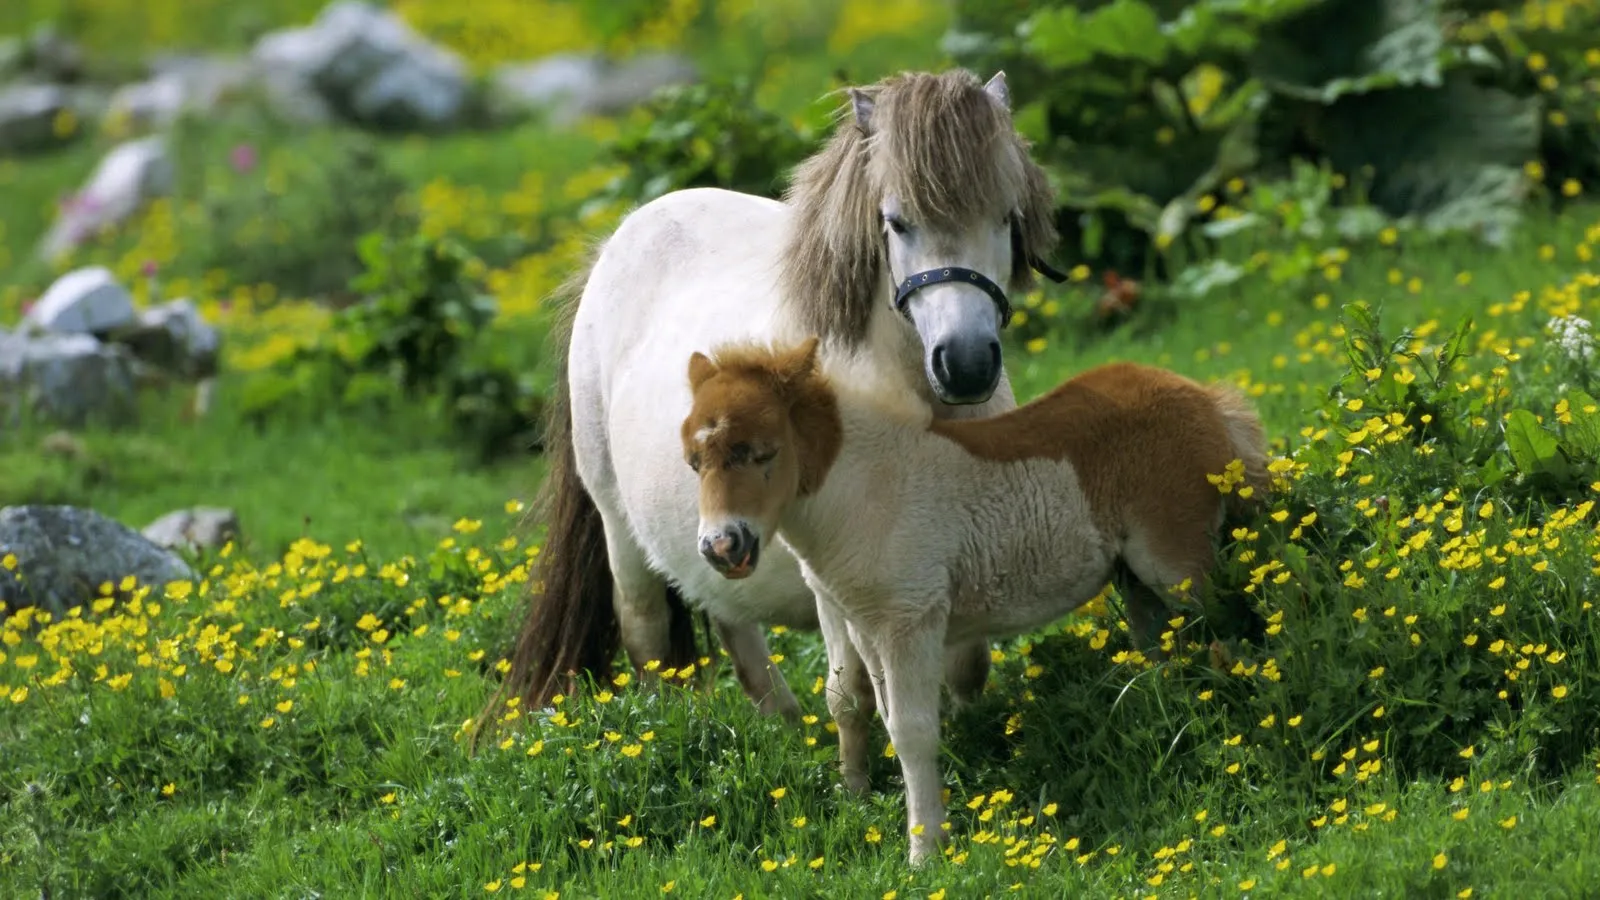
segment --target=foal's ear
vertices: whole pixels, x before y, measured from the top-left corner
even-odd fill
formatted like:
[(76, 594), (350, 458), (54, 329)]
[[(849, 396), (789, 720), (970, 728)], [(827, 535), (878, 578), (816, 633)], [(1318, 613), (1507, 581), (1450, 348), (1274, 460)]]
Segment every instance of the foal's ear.
[(985, 84), (984, 89), (986, 93), (1004, 108), (1009, 110), (1011, 101), (1005, 74), (1001, 69)]
[(871, 134), (872, 130), (871, 123), (872, 114), (875, 108), (875, 102), (869, 94), (861, 89), (852, 87), (849, 91), (855, 122), (859, 130), (864, 134)]
[(818, 336), (811, 336), (786, 355), (782, 361), (780, 373), (783, 381), (789, 385), (797, 384), (817, 371), (819, 340)]
[(706, 381), (716, 374), (717, 370), (716, 365), (703, 353), (696, 351), (692, 355), (689, 361), (688, 368), (689, 383), (692, 391), (697, 390)]

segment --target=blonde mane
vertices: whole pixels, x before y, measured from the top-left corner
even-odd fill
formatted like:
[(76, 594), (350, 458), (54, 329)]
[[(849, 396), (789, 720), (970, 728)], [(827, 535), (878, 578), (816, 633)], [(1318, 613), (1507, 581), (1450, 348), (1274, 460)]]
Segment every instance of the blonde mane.
[(1013, 258), (1007, 291), (1023, 291), (1032, 285), (1032, 259), (1045, 257), (1055, 248), (1054, 193), (1044, 172), (1030, 159), (1028, 142), (1015, 132), (1009, 110), (991, 97), (975, 74), (959, 69), (937, 74), (905, 72), (861, 89), (873, 102), (870, 133), (865, 133), (852, 121), (850, 102), (840, 110), (834, 134), (824, 148), (797, 167), (785, 200), (795, 208), (794, 223), (779, 273), (781, 291), (800, 311), (802, 330), (853, 347), (866, 337), (873, 302), (885, 284), (880, 201), (886, 194), (894, 194), (912, 220), (937, 228), (959, 227), (990, 215), (997, 197), (1013, 204)]

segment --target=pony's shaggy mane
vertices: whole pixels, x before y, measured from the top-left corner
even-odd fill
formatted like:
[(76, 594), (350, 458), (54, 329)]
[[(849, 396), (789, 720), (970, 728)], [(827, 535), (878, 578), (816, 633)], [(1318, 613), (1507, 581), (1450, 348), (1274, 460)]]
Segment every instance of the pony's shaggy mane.
[(789, 302), (796, 304), (804, 330), (852, 348), (865, 338), (877, 293), (886, 287), (880, 202), (889, 193), (896, 197), (912, 222), (936, 228), (958, 228), (1008, 211), (1012, 216), (1014, 251), (1008, 291), (1021, 292), (1032, 285), (1032, 259), (1045, 257), (1055, 248), (1054, 193), (1044, 172), (1030, 159), (1028, 143), (1015, 131), (1009, 111), (988, 94), (976, 74), (959, 68), (939, 74), (913, 73), (898, 74), (861, 90), (874, 102), (866, 134), (852, 121), (852, 104), (847, 101), (839, 112), (834, 134), (823, 149), (799, 165), (784, 199), (795, 208), (794, 223), (781, 265), (780, 286)]

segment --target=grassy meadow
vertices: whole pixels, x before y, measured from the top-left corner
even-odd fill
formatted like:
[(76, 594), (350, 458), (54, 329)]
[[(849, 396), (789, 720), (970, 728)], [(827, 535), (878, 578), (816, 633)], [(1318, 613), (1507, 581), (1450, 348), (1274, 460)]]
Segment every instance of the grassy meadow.
[[(301, 264), (347, 251), (326, 233), (206, 235), (205, 202), (238, 195), (267, 222), (325, 222), (319, 168), (357, 140), (337, 130), (277, 133), (246, 112), (184, 127), (180, 145), (193, 155), (173, 198), (72, 260), (110, 264), (145, 300), (190, 294), (227, 335), (225, 369), (209, 416), (186, 416), (182, 391), (151, 394), (136, 429), (84, 428), (66, 453), (41, 421), (0, 434), (0, 501), (87, 504), (135, 526), (176, 507), (219, 503), (240, 511), (244, 540), (196, 561), (203, 578), (155, 590), (123, 583), (60, 622), (23, 609), (0, 626), (0, 896), (720, 898), (1237, 897), (1591, 897), (1600, 869), (1590, 829), (1600, 812), (1600, 529), (1600, 426), (1591, 323), (1600, 315), (1600, 211), (1576, 185), (1544, 185), (1504, 247), (1393, 226), (1364, 241), (1287, 226), (1294, 201), (1230, 183), (1212, 201), (1277, 223), (1220, 239), (1210, 253), (1239, 267), (1237, 279), (1198, 297), (1148, 284), (1126, 317), (1102, 321), (1100, 274), (1081, 267), (1026, 298), (1005, 353), (1021, 399), (1095, 363), (1128, 358), (1241, 385), (1259, 406), (1273, 441), (1275, 489), (1263, 512), (1224, 541), (1204, 618), (1173, 620), (1161, 664), (1134, 650), (1112, 594), (1043, 632), (999, 645), (985, 697), (946, 720), (943, 758), (952, 828), (946, 859), (909, 871), (897, 766), (880, 725), (870, 798), (851, 797), (836, 784), (836, 739), (819, 689), (825, 663), (819, 637), (775, 629), (769, 639), (808, 716), (799, 728), (758, 717), (718, 652), (648, 688), (630, 674), (542, 710), (506, 705), (480, 735), (472, 723), (501, 676), (537, 563), (541, 532), (525, 515), (542, 473), (537, 455), (476, 459), (423, 403), (363, 404), (310, 388), (266, 414), (256, 403), (265, 375), (333, 333), (333, 315)], [(626, 204), (592, 201), (618, 172), (597, 154), (622, 125), (598, 120), (563, 131), (533, 121), (505, 131), (363, 142), (379, 161), (374, 183), (401, 185), (407, 228), (462, 237), (500, 308), (481, 350), (548, 384), (541, 302), (588, 238), (613, 226)], [(902, 68), (939, 66), (939, 6), (845, 1), (803, 28), (789, 59), (757, 59), (748, 36), (768, 26), (753, 5), (719, 4), (721, 42), (666, 18), (616, 41), (629, 46), (687, 43), (710, 70), (752, 76), (769, 108), (814, 123), (838, 67), (862, 81)], [(97, 135), (54, 156), (0, 162), (0, 269), (0, 322), (9, 322), (51, 275), (27, 258), (57, 196), (77, 185), (113, 136)], [(593, 26), (552, 11), (550, 29), (513, 28), (520, 6), (402, 0), (393, 5), (482, 64), (591, 42)], [(250, 31), (214, 3), (191, 16), (118, 0), (73, 4), (28, 0), (0, 14), (0, 28), (83, 7), (90, 47), (115, 45), (121, 20), (142, 43), (237, 46)], [(228, 154), (247, 142), (270, 189), (259, 202)], [(285, 1), (256, 7), (267, 24), (299, 20), (317, 6)]]

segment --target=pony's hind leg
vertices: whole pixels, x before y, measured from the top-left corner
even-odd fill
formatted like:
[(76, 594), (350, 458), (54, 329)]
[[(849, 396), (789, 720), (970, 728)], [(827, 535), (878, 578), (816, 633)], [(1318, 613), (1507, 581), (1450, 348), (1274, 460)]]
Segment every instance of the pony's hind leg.
[(745, 692), (764, 715), (779, 714), (792, 722), (798, 722), (801, 716), (799, 704), (779, 669), (771, 660), (771, 654), (760, 626), (755, 624), (734, 624), (712, 617), (719, 639), (731, 658), (735, 672)]
[(625, 526), (607, 517), (605, 527), (609, 559), (614, 579), (613, 603), (617, 615), (622, 643), (635, 669), (643, 671), (647, 663), (655, 661), (663, 665), (674, 665), (677, 661), (672, 659), (672, 614), (665, 580), (649, 566), (644, 553), (627, 535)]
[(946, 648), (944, 666), (945, 677), (953, 702), (958, 705), (969, 703), (976, 699), (982, 692), (986, 683), (991, 664), (991, 652), (988, 640), (983, 638)]

